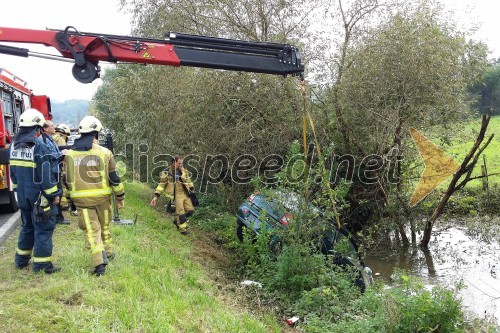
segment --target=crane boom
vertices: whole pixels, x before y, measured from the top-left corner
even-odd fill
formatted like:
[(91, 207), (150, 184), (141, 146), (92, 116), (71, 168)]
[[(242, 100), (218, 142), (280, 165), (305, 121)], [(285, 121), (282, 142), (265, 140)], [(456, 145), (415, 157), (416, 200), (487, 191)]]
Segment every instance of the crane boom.
[(100, 69), (98, 65), (100, 61), (116, 63), (136, 63), (175, 66), (186, 66), (282, 75), (303, 76), (304, 69), (298, 49), (294, 45), (263, 42), (254, 42), (171, 32), (165, 34), (165, 39), (157, 39), (84, 32), (80, 32), (73, 27), (69, 26), (62, 30), (54, 29), (40, 30), (0, 27), (0, 41), (4, 42), (40, 44), (57, 49), (61, 56), (30, 52), (28, 49), (4, 45), (0, 45), (0, 53), (17, 56), (27, 57), (32, 56), (58, 60), (74, 62), (72, 73), (76, 80), (83, 83), (89, 83), (99, 77)]

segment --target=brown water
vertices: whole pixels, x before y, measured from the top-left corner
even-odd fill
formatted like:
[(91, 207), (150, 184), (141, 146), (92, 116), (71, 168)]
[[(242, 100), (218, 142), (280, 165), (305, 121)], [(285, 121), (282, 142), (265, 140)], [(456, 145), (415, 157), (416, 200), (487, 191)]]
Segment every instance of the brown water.
[(385, 284), (390, 286), (392, 282), (391, 276), (396, 268), (403, 269), (422, 279), (425, 284), (431, 286), (439, 285), (453, 290), (460, 281), (464, 287), (458, 292), (465, 310), (476, 315), (477, 317), (489, 319), (500, 325), (500, 246), (498, 242), (493, 240), (485, 240), (480, 233), (472, 234), (464, 227), (457, 227), (453, 226), (434, 230), (428, 251), (423, 251), (417, 246), (412, 246), (405, 248), (395, 245), (395, 240), (391, 239), (392, 248), (371, 250), (365, 257), (365, 263), (373, 270), (374, 280), (383, 280)]

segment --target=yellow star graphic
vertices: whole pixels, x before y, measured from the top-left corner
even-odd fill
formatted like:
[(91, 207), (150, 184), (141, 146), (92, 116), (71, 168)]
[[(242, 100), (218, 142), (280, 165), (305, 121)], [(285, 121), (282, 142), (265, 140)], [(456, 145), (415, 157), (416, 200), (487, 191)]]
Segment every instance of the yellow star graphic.
[(441, 184), (451, 175), (457, 171), (460, 165), (449, 156), (441, 149), (422, 134), (413, 128), (410, 128), (410, 132), (424, 163), (425, 167), (418, 184), (409, 203), (410, 207), (413, 207)]

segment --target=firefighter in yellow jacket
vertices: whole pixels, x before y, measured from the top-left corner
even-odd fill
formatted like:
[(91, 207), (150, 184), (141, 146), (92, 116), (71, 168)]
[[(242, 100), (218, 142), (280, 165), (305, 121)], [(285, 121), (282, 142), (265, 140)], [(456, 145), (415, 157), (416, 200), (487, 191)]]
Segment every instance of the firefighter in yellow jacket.
[(61, 124), (57, 126), (56, 125), (55, 131), (56, 133), (51, 137), (58, 146), (63, 146), (67, 145), (69, 137), (71, 133), (69, 126), (65, 124)]
[[(56, 133), (52, 136), (53, 141), (59, 146), (64, 146), (68, 145), (69, 135), (71, 134), (71, 130), (69, 126), (65, 124), (60, 124), (54, 128)], [(66, 197), (66, 195), (63, 195), (60, 202), (60, 207), (57, 207), (61, 210), (68, 210), (71, 206), (71, 204)], [(61, 181), (65, 176), (66, 175), (62, 174), (61, 173)]]
[(183, 159), (179, 157), (174, 157), (169, 168), (162, 171), (160, 181), (155, 191), (154, 196), (150, 203), (151, 206), (156, 206), (158, 198), (164, 190), (168, 199), (170, 199), (175, 207), (175, 212), (176, 218), (174, 222), (182, 234), (187, 234), (188, 218), (194, 214), (194, 208), (191, 199), (195, 192), (193, 184), (190, 178), (189, 173), (183, 166)]
[(79, 226), (84, 232), (86, 246), (90, 251), (94, 269), (93, 274), (99, 276), (104, 274), (109, 260), (114, 258), (110, 228), (110, 223), (112, 218), (111, 199), (114, 192), (119, 207), (123, 207), (124, 193), (124, 188), (115, 169), (116, 165), (113, 155), (110, 150), (98, 145), (98, 134), (102, 127), (101, 121), (92, 116), (85, 116), (79, 125), (80, 138), (76, 139), (74, 144), (65, 157), (64, 167), (66, 176), (66, 184), (70, 198), (77, 208), (79, 217)]

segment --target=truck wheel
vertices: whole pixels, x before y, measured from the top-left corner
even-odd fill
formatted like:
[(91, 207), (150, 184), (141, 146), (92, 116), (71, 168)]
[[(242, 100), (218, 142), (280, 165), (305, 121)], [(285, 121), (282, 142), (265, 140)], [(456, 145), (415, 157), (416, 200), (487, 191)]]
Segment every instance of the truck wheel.
[(13, 213), (19, 210), (19, 208), (17, 198), (17, 194), (13, 191), (9, 191), (8, 193), (4, 193), (4, 200), (1, 201), (6, 202), (0, 206), (2, 210), (3, 211), (7, 213)]
[(10, 191), (10, 192), (9, 211), (13, 213), (14, 212), (18, 211), (19, 209), (17, 198), (17, 193), (14, 191)]

